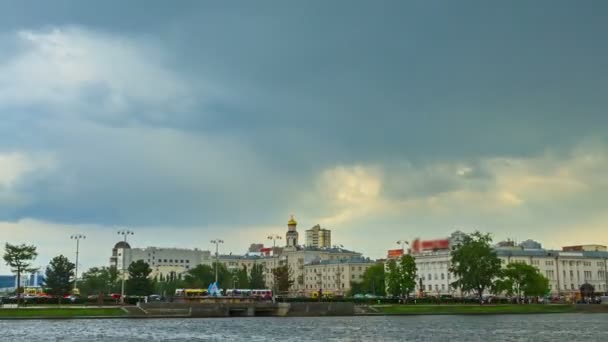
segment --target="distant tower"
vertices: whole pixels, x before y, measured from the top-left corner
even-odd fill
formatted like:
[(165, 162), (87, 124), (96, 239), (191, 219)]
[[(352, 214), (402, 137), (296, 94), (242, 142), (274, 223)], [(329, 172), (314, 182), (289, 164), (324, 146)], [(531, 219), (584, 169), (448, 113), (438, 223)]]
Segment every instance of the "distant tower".
[(288, 230), (286, 234), (286, 247), (294, 247), (294, 248), (298, 246), (298, 232), (296, 231), (297, 221), (295, 220), (293, 215), (291, 215), (290, 219), (288, 222)]

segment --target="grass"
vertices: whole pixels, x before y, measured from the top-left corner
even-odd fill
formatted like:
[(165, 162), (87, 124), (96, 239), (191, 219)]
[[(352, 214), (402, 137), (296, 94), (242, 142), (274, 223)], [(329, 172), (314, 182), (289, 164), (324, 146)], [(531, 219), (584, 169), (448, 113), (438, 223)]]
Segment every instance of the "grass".
[(72, 317), (115, 316), (121, 316), (127, 314), (119, 308), (19, 308), (17, 309), (0, 309), (0, 318), (38, 317), (51, 318), (58, 317), (56, 318)]
[(575, 306), (569, 305), (544, 305), (540, 304), (514, 305), (468, 305), (446, 304), (444, 305), (397, 305), (375, 306), (373, 307), (383, 314), (405, 315), (418, 315), (457, 314), (461, 315), (466, 314), (475, 314), (479, 315), (488, 314), (526, 314), (549, 313), (561, 313), (576, 312)]

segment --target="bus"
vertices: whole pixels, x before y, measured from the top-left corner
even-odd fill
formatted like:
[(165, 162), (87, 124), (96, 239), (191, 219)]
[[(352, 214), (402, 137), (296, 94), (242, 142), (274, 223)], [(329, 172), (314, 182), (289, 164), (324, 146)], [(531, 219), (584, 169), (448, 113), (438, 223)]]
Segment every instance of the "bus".
[(252, 297), (262, 299), (271, 299), (273, 295), (272, 290), (268, 289), (227, 289), (226, 292), (226, 296), (235, 297)]
[(209, 295), (207, 289), (176, 289), (175, 294), (176, 297), (201, 297)]

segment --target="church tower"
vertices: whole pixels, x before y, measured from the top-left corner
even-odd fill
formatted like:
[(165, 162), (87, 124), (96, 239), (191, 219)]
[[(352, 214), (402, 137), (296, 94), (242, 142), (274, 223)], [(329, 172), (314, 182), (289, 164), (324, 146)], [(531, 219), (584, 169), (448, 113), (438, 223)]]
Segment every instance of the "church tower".
[(297, 223), (297, 221), (295, 220), (293, 215), (291, 215), (290, 219), (288, 222), (288, 230), (286, 234), (286, 247), (292, 247), (294, 248), (298, 246), (298, 235), (299, 235), (296, 229)]

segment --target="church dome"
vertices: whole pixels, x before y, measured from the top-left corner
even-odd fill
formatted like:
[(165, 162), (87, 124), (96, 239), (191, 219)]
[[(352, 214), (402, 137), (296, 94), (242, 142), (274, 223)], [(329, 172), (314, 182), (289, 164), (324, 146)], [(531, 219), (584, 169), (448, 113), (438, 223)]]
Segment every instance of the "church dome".
[(114, 249), (129, 249), (131, 248), (129, 244), (127, 242), (123, 241), (119, 241), (119, 242), (115, 244)]
[(289, 222), (288, 220), (288, 225), (297, 225), (297, 221), (295, 220), (293, 215), (291, 215)]

